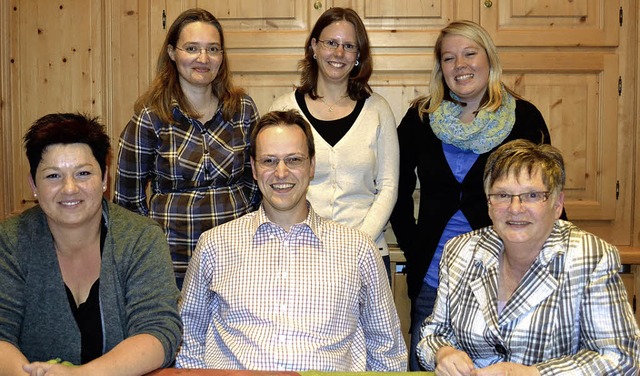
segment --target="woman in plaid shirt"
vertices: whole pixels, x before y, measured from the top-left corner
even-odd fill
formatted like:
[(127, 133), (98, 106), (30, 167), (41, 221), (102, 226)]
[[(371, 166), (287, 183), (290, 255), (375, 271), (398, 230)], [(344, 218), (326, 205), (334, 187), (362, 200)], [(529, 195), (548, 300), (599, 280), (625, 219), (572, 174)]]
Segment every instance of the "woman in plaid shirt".
[[(178, 16), (169, 29), (158, 59), (157, 75), (150, 87), (134, 104), (135, 114), (120, 136), (114, 202), (154, 219), (163, 226), (171, 248), (175, 270), (184, 269), (201, 233), (208, 229), (239, 217), (256, 209), (260, 199), (259, 192), (251, 174), (248, 149), (249, 143), (249, 129), (258, 119), (257, 107), (251, 98), (231, 83), (231, 75), (224, 48), (224, 39), (221, 25), (211, 13), (202, 9), (189, 9)], [(146, 188), (151, 183), (151, 196), (147, 197)]]

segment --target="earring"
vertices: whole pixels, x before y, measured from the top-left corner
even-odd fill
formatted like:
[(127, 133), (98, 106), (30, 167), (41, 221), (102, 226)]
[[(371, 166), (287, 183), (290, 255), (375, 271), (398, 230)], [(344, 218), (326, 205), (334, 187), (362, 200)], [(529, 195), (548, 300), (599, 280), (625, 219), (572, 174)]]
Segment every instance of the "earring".
[(357, 66), (359, 66), (359, 62), (360, 61), (356, 60), (354, 65)]
[(107, 185), (103, 186), (103, 192), (105, 192), (107, 188), (106, 186)]
[(314, 53), (313, 55), (313, 59), (316, 60), (317, 59), (317, 55)]
[(33, 195), (34, 198), (37, 198), (38, 197), (37, 193), (34, 192)]

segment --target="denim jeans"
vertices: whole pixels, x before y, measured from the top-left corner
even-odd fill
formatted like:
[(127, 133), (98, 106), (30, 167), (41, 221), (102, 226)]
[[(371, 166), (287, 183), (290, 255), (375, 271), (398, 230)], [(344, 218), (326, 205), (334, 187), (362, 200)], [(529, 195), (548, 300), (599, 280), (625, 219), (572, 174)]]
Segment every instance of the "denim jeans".
[(438, 290), (426, 284), (423, 284), (419, 294), (412, 303), (411, 337), (409, 353), (409, 365), (410, 371), (424, 371), (420, 365), (417, 357), (416, 350), (420, 337), (420, 330), (425, 319), (432, 313), (437, 293)]

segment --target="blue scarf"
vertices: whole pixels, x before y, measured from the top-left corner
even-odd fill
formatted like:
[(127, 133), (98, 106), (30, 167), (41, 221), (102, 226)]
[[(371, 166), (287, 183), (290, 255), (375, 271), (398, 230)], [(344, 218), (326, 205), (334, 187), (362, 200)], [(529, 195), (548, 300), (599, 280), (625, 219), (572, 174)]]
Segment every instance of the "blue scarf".
[[(471, 123), (463, 123), (458, 118), (462, 111), (462, 106), (456, 103), (444, 100), (434, 112), (429, 114), (430, 125), (435, 135), (443, 142), (464, 150), (470, 150), (477, 154), (486, 153), (502, 143), (509, 135), (515, 122), (515, 111), (516, 103), (515, 98), (502, 87), (502, 105), (494, 112), (483, 110), (479, 111)], [(452, 98), (458, 100), (455, 94), (451, 93)]]

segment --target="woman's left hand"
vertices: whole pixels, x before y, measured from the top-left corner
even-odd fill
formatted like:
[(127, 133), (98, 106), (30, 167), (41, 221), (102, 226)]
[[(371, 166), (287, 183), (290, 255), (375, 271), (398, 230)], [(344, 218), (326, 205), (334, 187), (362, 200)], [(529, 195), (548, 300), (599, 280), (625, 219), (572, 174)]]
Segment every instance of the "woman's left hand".
[(532, 366), (526, 366), (519, 364), (508, 362), (501, 362), (496, 364), (486, 367), (479, 369), (475, 369), (471, 372), (471, 376), (541, 376), (537, 368)]

